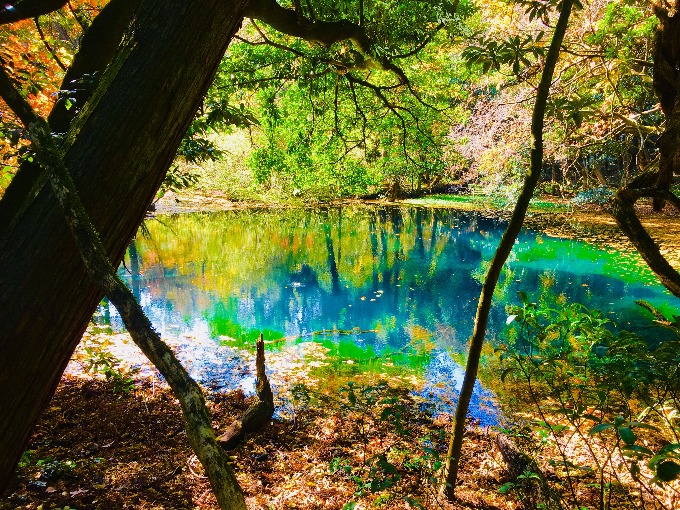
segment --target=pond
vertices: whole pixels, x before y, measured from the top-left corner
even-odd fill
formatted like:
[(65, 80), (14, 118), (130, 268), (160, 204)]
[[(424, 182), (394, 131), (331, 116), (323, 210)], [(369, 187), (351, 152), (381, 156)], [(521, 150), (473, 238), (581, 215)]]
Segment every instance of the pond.
[[(304, 209), (232, 211), (161, 216), (145, 223), (119, 271), (162, 336), (186, 339), (179, 356), (192, 367), (192, 375), (213, 387), (234, 387), (249, 371), (237, 368), (238, 350), (251, 349), (256, 336), (263, 331), (270, 353), (278, 353), (278, 361), (303, 359), (315, 380), (327, 383), (367, 373), (407, 380), (414, 390), (444, 410), (449, 410), (462, 380), (462, 367), (484, 274), (505, 226), (504, 222), (477, 214), (444, 209), (357, 206), (316, 210)], [(662, 310), (669, 309), (674, 298), (662, 288), (636, 255), (606, 250), (579, 241), (558, 239), (525, 229), (519, 237), (499, 282), (487, 338), (502, 336), (506, 322), (505, 303), (519, 304), (518, 290), (537, 300), (541, 292), (553, 292), (606, 313), (614, 322), (627, 329), (640, 329), (644, 312), (633, 301), (643, 298)], [(492, 392), (478, 384), (473, 401), (473, 414), (485, 424), (494, 423), (497, 417)], [(103, 304), (97, 320), (118, 330), (123, 326), (113, 307)], [(323, 349), (299, 351), (310, 343)], [(312, 359), (321, 351), (324, 360)]]

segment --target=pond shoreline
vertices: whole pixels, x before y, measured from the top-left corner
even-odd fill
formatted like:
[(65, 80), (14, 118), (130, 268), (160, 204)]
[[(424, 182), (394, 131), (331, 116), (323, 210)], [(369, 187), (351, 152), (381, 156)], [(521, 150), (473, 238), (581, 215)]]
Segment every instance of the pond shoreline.
[[(248, 210), (300, 208), (323, 208), (349, 206), (391, 206), (447, 208), (456, 210), (477, 212), (491, 218), (508, 219), (513, 210), (506, 208), (497, 208), (481, 196), (478, 200), (464, 201), (449, 201), (422, 199), (406, 199), (391, 201), (384, 199), (346, 199), (329, 202), (298, 202), (284, 203), (262, 202), (233, 202), (220, 190), (204, 190), (204, 191), (178, 194), (169, 192), (156, 203), (154, 211), (150, 213), (151, 217), (158, 215), (233, 210)], [(554, 208), (537, 208), (531, 206), (524, 223), (525, 228), (543, 232), (550, 236), (584, 241), (623, 251), (635, 251), (633, 245), (621, 232), (611, 215), (603, 207), (593, 204), (576, 208), (568, 200), (551, 197), (543, 197), (542, 202), (554, 204)], [(654, 212), (648, 204), (636, 205), (642, 223), (660, 246), (661, 252), (675, 268), (680, 269), (680, 212), (676, 211), (669, 205), (661, 212)]]

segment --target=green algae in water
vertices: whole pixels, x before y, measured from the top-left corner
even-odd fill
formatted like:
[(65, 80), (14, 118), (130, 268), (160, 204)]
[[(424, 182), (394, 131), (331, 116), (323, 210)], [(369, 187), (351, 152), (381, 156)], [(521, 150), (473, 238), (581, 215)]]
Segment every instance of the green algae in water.
[[(458, 359), (466, 350), (485, 270), (506, 224), (479, 214), (442, 209), (407, 207), (349, 207), (320, 210), (239, 211), (168, 216), (146, 222), (149, 236), (135, 240), (125, 261), (132, 274), (120, 269), (160, 334), (188, 335), (251, 350), (255, 339), (263, 330), (269, 351), (283, 352), (301, 342), (318, 342), (330, 349), (326, 359), (339, 372), (369, 371), (378, 375), (397, 372), (426, 380), (432, 377), (434, 363), (443, 352)], [(634, 301), (643, 298), (668, 315), (678, 314), (676, 299), (663, 289), (636, 256), (604, 249), (578, 241), (559, 239), (524, 230), (516, 243), (499, 285), (489, 324), (489, 338), (502, 335), (506, 321), (505, 303), (518, 304), (517, 291), (535, 294), (548, 287), (566, 299), (600, 309), (622, 327), (650, 334), (648, 318)], [(122, 327), (115, 311), (107, 308), (108, 321), (115, 329)], [(338, 331), (359, 331), (350, 335), (334, 334)]]

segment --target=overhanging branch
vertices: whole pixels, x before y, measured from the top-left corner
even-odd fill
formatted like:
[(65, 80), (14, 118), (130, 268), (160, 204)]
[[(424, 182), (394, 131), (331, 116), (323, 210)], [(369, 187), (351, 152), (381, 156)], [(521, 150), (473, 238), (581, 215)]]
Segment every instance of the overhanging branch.
[(327, 21), (310, 19), (303, 16), (293, 10), (282, 7), (274, 0), (252, 0), (246, 13), (247, 17), (262, 21), (281, 33), (320, 44), (325, 47), (329, 47), (335, 43), (343, 41), (351, 41), (354, 48), (364, 59), (353, 67), (371, 68), (394, 72), (401, 84), (406, 82), (405, 76), (402, 70), (386, 58), (377, 54), (374, 47), (375, 45), (362, 25), (346, 20)]
[(46, 14), (53, 12), (61, 8), (66, 4), (68, 0), (20, 0), (16, 2), (4, 4), (0, 9), (0, 25), (37, 17)]
[(616, 192), (612, 213), (619, 227), (632, 243), (662, 284), (677, 297), (680, 297), (680, 273), (667, 260), (662, 254), (658, 245), (643, 226), (637, 215), (634, 206), (638, 199), (645, 197), (668, 200), (680, 211), (680, 199), (670, 191), (661, 189), (655, 185), (658, 179), (658, 171), (643, 173), (625, 186)]
[(332, 21), (315, 21), (301, 16), (293, 10), (283, 8), (274, 0), (252, 0), (245, 14), (248, 17), (262, 21), (266, 23), (279, 32), (313, 42), (317, 42), (326, 47), (330, 46), (334, 43), (350, 39), (360, 53), (365, 54), (371, 50), (373, 43), (362, 26), (353, 23), (346, 20)]

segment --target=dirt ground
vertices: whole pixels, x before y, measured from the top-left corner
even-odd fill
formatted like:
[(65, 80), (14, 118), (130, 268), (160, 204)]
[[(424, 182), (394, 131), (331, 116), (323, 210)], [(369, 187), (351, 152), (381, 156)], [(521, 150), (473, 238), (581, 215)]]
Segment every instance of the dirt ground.
[[(114, 394), (109, 383), (92, 377), (68, 376), (63, 378), (55, 396), (36, 428), (15, 479), (0, 501), (0, 509), (217, 509), (216, 503), (201, 468), (188, 445), (178, 404), (161, 382), (147, 379), (137, 382), (137, 389), (128, 394)], [(435, 485), (424, 476), (426, 469), (421, 466), (405, 469), (395, 456), (409, 449), (415, 439), (437, 431), (443, 423), (415, 411), (409, 415), (407, 425), (413, 432), (408, 437), (382, 431), (379, 440), (372, 435), (367, 445), (356, 425), (356, 416), (348, 416), (339, 410), (312, 406), (298, 411), (292, 416), (277, 418), (259, 434), (252, 435), (233, 452), (233, 465), (250, 509), (341, 509), (350, 501), (357, 502), (357, 507), (410, 508), (450, 508), (511, 509), (515, 506), (514, 498), (500, 495), (497, 488), (508, 480), (502, 460), (494, 448), (491, 431), (472, 427), (462, 466), (462, 483), (459, 490), (460, 504), (452, 506), (443, 503), (437, 495)], [(343, 460), (358, 467), (381, 451), (389, 452), (390, 460), (399, 467), (399, 477), (388, 490), (357, 492), (357, 485), (345, 469), (332, 470), (333, 459)], [(215, 427), (222, 427), (246, 408), (248, 403), (239, 392), (227, 394), (208, 394), (208, 404), (216, 420)], [(430, 445), (442, 456), (445, 452), (446, 444), (434, 441)], [(351, 474), (363, 476), (360, 470), (354, 469)]]
[[(610, 214), (605, 210), (593, 207), (586, 209), (576, 209), (570, 212), (557, 214), (545, 213), (530, 214), (525, 222), (525, 226), (543, 231), (548, 234), (557, 237), (573, 238), (602, 245), (619, 250), (634, 251), (635, 249), (629, 240), (623, 235)], [(674, 267), (680, 269), (680, 214), (668, 207), (661, 213), (656, 213), (647, 205), (638, 206), (639, 216), (643, 225), (660, 247), (660, 251)]]

